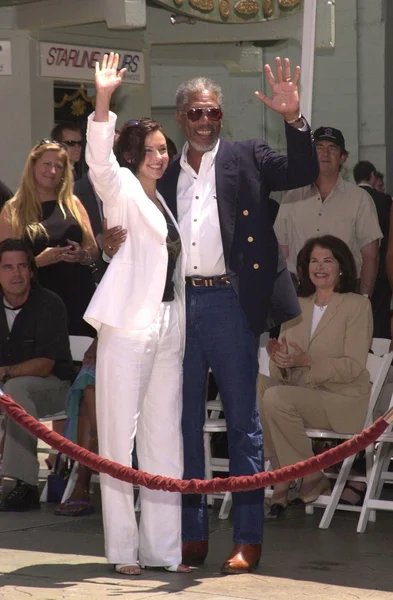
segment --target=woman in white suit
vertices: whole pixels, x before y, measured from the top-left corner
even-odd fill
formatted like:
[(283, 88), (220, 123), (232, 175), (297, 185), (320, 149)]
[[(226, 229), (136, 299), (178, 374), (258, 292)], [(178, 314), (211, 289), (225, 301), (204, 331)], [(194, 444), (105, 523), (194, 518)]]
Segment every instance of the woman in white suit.
[[(164, 200), (156, 190), (156, 183), (167, 167), (168, 157), (165, 138), (159, 124), (149, 119), (133, 122), (123, 128), (116, 146), (116, 157), (112, 150), (116, 118), (109, 110), (111, 96), (122, 80), (125, 70), (117, 71), (119, 56), (112, 53), (103, 59), (102, 66), (96, 65), (96, 108), (88, 122), (86, 158), (90, 169), (89, 174), (98, 195), (102, 200), (109, 227), (120, 225), (130, 233), (110, 264), (85, 314), (85, 319), (98, 330), (96, 383), (97, 423), (100, 455), (130, 466), (135, 437), (137, 441), (139, 467), (149, 473), (181, 478), (183, 471), (181, 416), (182, 365), (185, 329), (184, 286), (184, 260), (178, 227)], [(129, 575), (139, 575), (141, 567), (163, 567), (171, 571), (188, 572), (189, 568), (181, 564), (181, 494), (141, 489), (141, 519), (138, 533), (134, 510), (133, 486), (101, 474), (106, 556), (118, 572)]]

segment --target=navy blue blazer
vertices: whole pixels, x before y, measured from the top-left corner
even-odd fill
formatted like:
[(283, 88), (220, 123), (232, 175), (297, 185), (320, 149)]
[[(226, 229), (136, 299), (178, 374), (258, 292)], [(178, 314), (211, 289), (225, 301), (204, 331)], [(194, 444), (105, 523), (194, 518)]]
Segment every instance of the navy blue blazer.
[[(300, 131), (286, 124), (287, 156), (278, 154), (261, 139), (233, 142), (221, 137), (215, 163), (217, 200), (224, 255), (227, 273), (253, 330), (257, 335), (297, 316), (300, 312), (295, 291), (283, 256), (279, 255), (278, 246), (269, 212), (268, 200), (271, 191), (288, 190), (308, 185), (315, 181), (319, 172), (319, 165), (311, 130)], [(177, 219), (176, 195), (180, 166), (180, 154), (175, 159), (158, 184), (158, 188)]]

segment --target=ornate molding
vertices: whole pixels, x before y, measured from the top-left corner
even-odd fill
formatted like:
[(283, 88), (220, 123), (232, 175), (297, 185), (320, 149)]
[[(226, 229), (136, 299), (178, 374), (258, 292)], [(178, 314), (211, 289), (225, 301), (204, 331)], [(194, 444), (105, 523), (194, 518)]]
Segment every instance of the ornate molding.
[(217, 23), (235, 23), (260, 22), (277, 19), (294, 11), (303, 9), (303, 0), (155, 0), (156, 3), (163, 6), (169, 10), (195, 19)]

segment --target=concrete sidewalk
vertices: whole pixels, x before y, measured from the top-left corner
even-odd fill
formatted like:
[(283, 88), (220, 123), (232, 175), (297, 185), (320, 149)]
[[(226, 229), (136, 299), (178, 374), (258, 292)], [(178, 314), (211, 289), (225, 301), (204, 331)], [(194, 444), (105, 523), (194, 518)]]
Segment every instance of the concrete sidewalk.
[(74, 518), (53, 516), (53, 505), (42, 505), (42, 510), (23, 514), (0, 513), (0, 571), (1, 577), (0, 598), (16, 600), (29, 598), (43, 600), (73, 599), (80, 600), (99, 600), (103, 598), (126, 597), (138, 600), (172, 597), (184, 600), (285, 600), (349, 600), (360, 599), (393, 600), (393, 562), (392, 543), (393, 521), (389, 513), (378, 513), (377, 524), (369, 524), (366, 534), (356, 534), (357, 514), (337, 513), (330, 530), (320, 531), (317, 526), (321, 513), (317, 509), (314, 517), (306, 516), (302, 510), (295, 508), (288, 510), (283, 518), (266, 523), (263, 559), (257, 572), (250, 575), (220, 577), (219, 568), (231, 548), (231, 521), (218, 521), (216, 509), (212, 511), (210, 522), (211, 535), (209, 556), (205, 566), (187, 575), (147, 570), (142, 576), (133, 578), (115, 574), (103, 557), (103, 535), (100, 511), (90, 517)]

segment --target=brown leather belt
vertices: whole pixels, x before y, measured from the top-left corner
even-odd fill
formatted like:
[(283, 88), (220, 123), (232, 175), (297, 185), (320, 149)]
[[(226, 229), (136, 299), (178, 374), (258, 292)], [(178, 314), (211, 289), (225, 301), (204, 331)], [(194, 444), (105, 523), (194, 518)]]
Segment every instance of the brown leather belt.
[(201, 277), (185, 277), (186, 284), (192, 285), (194, 287), (213, 287), (230, 286), (231, 284), (229, 279), (227, 275), (221, 275), (223, 276)]

